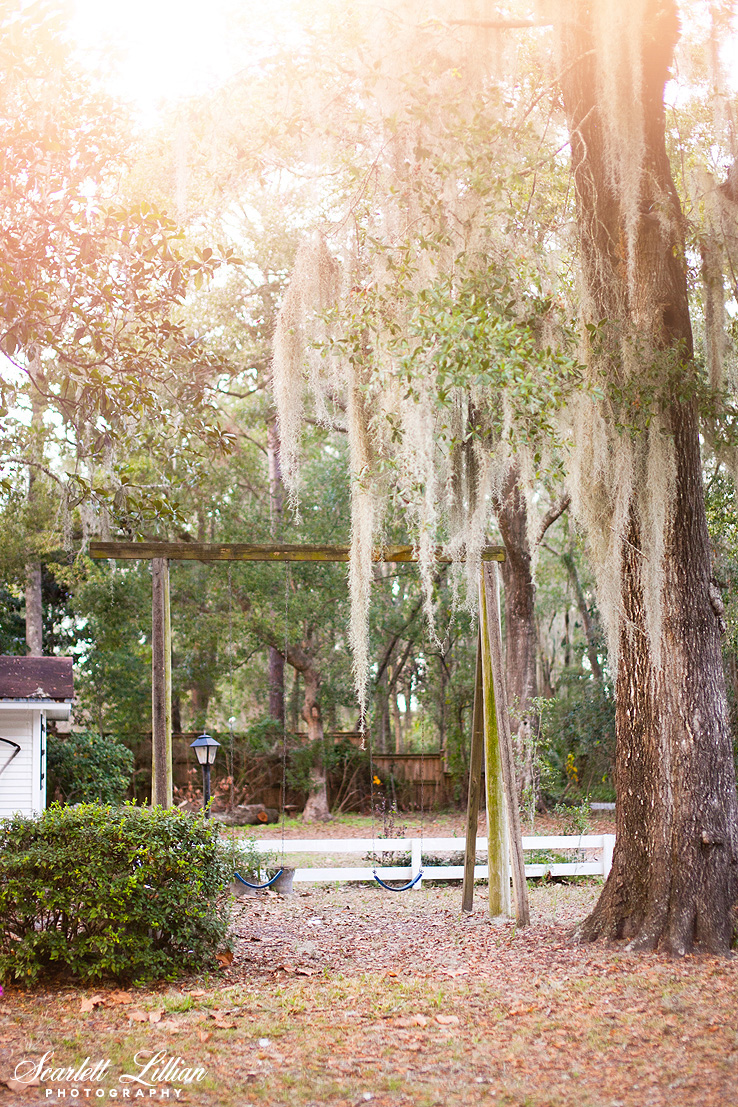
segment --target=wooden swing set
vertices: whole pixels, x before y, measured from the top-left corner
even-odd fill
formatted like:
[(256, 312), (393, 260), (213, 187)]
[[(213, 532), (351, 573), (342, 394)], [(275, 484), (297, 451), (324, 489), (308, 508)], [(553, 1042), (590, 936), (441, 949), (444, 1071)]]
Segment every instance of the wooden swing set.
[[(484, 762), (485, 768), (489, 881), (489, 910), (491, 916), (511, 916), (510, 873), (511, 866), (514, 916), (519, 927), (529, 924), (529, 906), (523, 856), (521, 826), (517, 801), (513, 750), (505, 688), (500, 627), (498, 562), (505, 559), (504, 547), (488, 545), (483, 548), (479, 590), (479, 616), (462, 903), (462, 911), (472, 911), (477, 830)], [(91, 541), (88, 554), (94, 559), (151, 560), (152, 570), (152, 805), (172, 806), (171, 627), (169, 584), (169, 561), (349, 562), (351, 548), (341, 545), (264, 545), (181, 542), (113, 542)], [(414, 546), (380, 546), (373, 553), (374, 562), (413, 562), (418, 559)], [(438, 552), (437, 561), (447, 563), (452, 560)]]

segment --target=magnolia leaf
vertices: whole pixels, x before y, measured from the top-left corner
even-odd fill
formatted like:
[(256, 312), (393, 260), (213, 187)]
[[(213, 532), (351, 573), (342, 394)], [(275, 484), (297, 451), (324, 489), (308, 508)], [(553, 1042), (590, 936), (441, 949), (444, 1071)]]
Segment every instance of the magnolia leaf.
[(104, 997), (100, 995), (95, 995), (91, 997), (83, 998), (81, 1002), (80, 1009), (81, 1013), (85, 1013), (93, 1011), (95, 1007), (102, 1005), (104, 1002)]

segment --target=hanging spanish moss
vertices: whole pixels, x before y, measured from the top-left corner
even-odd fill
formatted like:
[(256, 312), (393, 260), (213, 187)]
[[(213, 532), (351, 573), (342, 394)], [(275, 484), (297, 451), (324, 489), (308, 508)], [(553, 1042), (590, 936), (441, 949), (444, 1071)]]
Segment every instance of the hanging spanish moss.
[[(438, 545), (454, 560), (452, 578), (455, 601), (476, 612), (481, 549), (490, 536), (492, 488), (500, 485), (514, 451), (521, 471), (533, 476), (543, 463), (539, 446), (532, 446), (541, 422), (551, 423), (553, 404), (519, 390), (509, 402), (503, 385), (529, 378), (532, 359), (541, 361), (548, 386), (560, 369), (548, 345), (558, 337), (558, 326), (543, 312), (537, 315), (535, 334), (527, 322), (526, 296), (537, 286), (543, 299), (557, 289), (555, 270), (531, 241), (538, 233), (511, 221), (509, 195), (486, 190), (484, 180), (510, 173), (510, 192), (522, 186), (518, 163), (507, 165), (510, 127), (519, 127), (530, 144), (531, 162), (539, 157), (541, 134), (512, 99), (488, 78), (499, 61), (500, 36), (468, 24), (495, 16), (495, 5), (454, 3), (431, 8), (409, 0), (388, 10), (365, 6), (374, 50), (363, 61), (374, 116), (363, 118), (367, 167), (348, 219), (301, 244), (275, 332), (273, 370), (285, 482), (295, 502), (298, 493), (300, 442), (307, 401), (317, 419), (331, 425), (337, 409), (346, 413), (350, 450), (352, 509), (350, 581), (352, 644), (357, 695), (364, 711), (369, 670), (367, 638), (373, 546), (382, 542), (385, 519), (401, 519), (416, 547), (427, 621), (434, 634), (434, 586)], [(477, 330), (473, 365), (464, 354), (469, 345), (467, 327)], [(484, 147), (468, 141), (473, 129), (485, 135)], [(520, 288), (520, 307), (510, 308), (515, 282)], [(504, 37), (507, 62), (516, 51)]]
[[(306, 383), (312, 384), (312, 391), (322, 400), (327, 390), (320, 385), (323, 366), (322, 352), (317, 348), (321, 337), (325, 337), (325, 328), (321, 321), (321, 314), (336, 306), (338, 300), (340, 271), (338, 264), (329, 252), (323, 235), (317, 234), (302, 243), (296, 257), (289, 286), (280, 310), (274, 335), (272, 368), (274, 393), (278, 411), (282, 473), (285, 484), (292, 498), (296, 501), (298, 486), (300, 445), (302, 433)], [(326, 412), (325, 406), (321, 403), (321, 412)], [(328, 389), (332, 396), (336, 389)]]
[[(394, 39), (383, 22), (378, 37), (394, 46), (379, 62), (372, 86), (390, 122), (374, 119), (370, 198), (356, 201), (352, 228), (313, 237), (300, 248), (275, 337), (274, 372), (286, 484), (294, 497), (298, 489), (300, 436), (308, 391), (318, 418), (330, 423), (338, 403), (348, 414), (352, 479), (351, 633), (357, 690), (363, 704), (368, 673), (366, 629), (372, 571), (371, 555), (390, 505), (400, 510), (417, 547), (427, 617), (432, 627), (435, 550), (440, 542), (455, 560), (454, 582), (458, 600), (474, 607), (480, 551), (490, 528), (490, 493), (499, 486), (513, 455), (531, 509), (531, 490), (547, 462), (546, 448), (558, 435), (568, 442), (567, 480), (573, 508), (590, 546), (614, 672), (623, 628), (623, 553), (635, 520), (639, 537), (639, 576), (652, 661), (659, 668), (664, 610), (664, 559), (674, 512), (675, 462), (671, 432), (657, 397), (642, 401), (653, 381), (679, 379), (679, 354), (665, 353), (660, 297), (639, 253), (645, 205), (664, 241), (679, 240), (673, 196), (659, 193), (645, 166), (647, 120), (643, 108), (645, 0), (626, 7), (601, 0), (591, 6), (600, 151), (617, 211), (611, 234), (618, 249), (601, 250), (599, 222), (583, 229), (580, 250), (599, 260), (596, 278), (579, 287), (580, 313), (588, 324), (578, 357), (589, 384), (605, 393), (603, 400), (560, 387), (547, 424), (545, 404), (533, 419), (534, 398), (520, 402), (504, 339), (504, 325), (526, 334), (526, 297), (532, 282), (550, 299), (562, 298), (559, 261), (567, 248), (563, 231), (549, 250), (539, 249), (535, 231), (513, 225), (504, 201), (470, 187), (481, 167), (459, 156), (461, 137), (485, 103), (494, 105), (501, 132), (488, 127), (488, 154), (504, 177), (506, 128), (523, 115), (519, 104), (503, 105), (493, 82), (481, 82), (478, 68), (469, 67), (484, 94), (478, 100), (457, 74), (452, 75), (431, 19), (419, 35), (429, 54), (415, 53), (397, 69), (397, 47), (418, 11), (410, 1), (401, 7)], [(706, 252), (712, 291), (707, 301), (709, 359), (715, 388), (722, 373), (724, 298), (719, 258)], [(562, 334), (554, 311), (541, 312), (523, 355), (544, 378)], [(437, 96), (448, 112), (446, 129), (416, 110), (409, 90), (411, 74), (424, 67), (426, 99)], [(519, 296), (485, 331), (478, 322), (498, 310), (494, 281), (499, 277), (502, 296)], [(343, 279), (335, 254), (351, 259)], [(535, 510), (529, 511), (531, 543), (538, 524)], [(474, 363), (455, 352), (468, 346)], [(563, 23), (579, 6), (564, 7)], [(542, 141), (531, 122), (531, 143)], [(478, 330), (472, 345), (468, 318)]]

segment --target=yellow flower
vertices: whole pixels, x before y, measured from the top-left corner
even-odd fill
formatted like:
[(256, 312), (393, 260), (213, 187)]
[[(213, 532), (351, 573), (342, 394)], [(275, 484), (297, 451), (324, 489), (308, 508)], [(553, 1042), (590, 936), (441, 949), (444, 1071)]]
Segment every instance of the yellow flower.
[(373, 784), (379, 786), (381, 786), (382, 782), (376, 774), (374, 774), (373, 780)]

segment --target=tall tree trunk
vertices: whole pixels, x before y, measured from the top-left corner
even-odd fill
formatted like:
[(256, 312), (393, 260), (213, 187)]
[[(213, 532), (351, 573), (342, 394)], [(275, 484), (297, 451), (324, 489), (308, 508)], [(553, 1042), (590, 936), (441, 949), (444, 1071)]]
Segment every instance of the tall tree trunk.
[[(675, 458), (674, 489), (665, 536), (660, 662), (655, 653), (647, 616), (646, 574), (649, 561), (660, 555), (645, 542), (645, 524), (633, 500), (623, 541), (616, 726), (617, 843), (611, 872), (596, 908), (582, 928), (583, 938), (628, 938), (635, 950), (659, 947), (681, 955), (696, 945), (711, 952), (728, 952), (731, 935), (731, 907), (736, 897), (738, 865), (738, 812), (717, 617), (710, 603), (710, 554), (703, 498), (696, 407), (687, 387), (680, 390), (664, 382), (664, 428), (671, 437)], [(569, 126), (585, 294), (584, 323), (615, 322), (643, 343), (675, 353), (671, 363), (664, 357), (661, 367), (679, 361), (686, 375), (692, 348), (680, 210), (666, 151), (663, 93), (679, 29), (674, 0), (646, 0), (639, 39), (644, 59), (640, 75), (630, 74), (629, 90), (640, 99), (644, 160), (635, 223), (626, 198), (615, 184), (607, 145), (608, 125), (602, 114), (602, 65), (591, 21), (598, 5), (579, 0), (562, 15), (561, 80)], [(638, 374), (659, 373), (658, 360), (643, 363)]]
[[(42, 567), (40, 561), (29, 561), (25, 567), (25, 632), (27, 652), (29, 656), (43, 656), (43, 611), (42, 588)], [(43, 415), (46, 405), (43, 392), (43, 375), (40, 362), (33, 351), (29, 360), (29, 377), (31, 384), (31, 433), (32, 437), (31, 456), (36, 463), (43, 459)], [(37, 498), (36, 479), (36, 471), (30, 466), (28, 477), (28, 502), (32, 511), (34, 502)]]
[(401, 716), (396, 690), (392, 694), (391, 698), (395, 738), (394, 745), (394, 752), (398, 755), (402, 754), (403, 750), (403, 736)]
[[(270, 505), (270, 533), (273, 540), (281, 538), (284, 503), (284, 488), (280, 463), (280, 442), (276, 418), (272, 418), (267, 425), (267, 449)], [(268, 652), (269, 715), (283, 725), (285, 716), (284, 670), (284, 656), (275, 646), (269, 645)]]
[(494, 500), (497, 521), (506, 551), (506, 559), (501, 565), (505, 602), (505, 681), (511, 716), (511, 729), (515, 751), (519, 802), (534, 786), (535, 777), (533, 757), (540, 722), (533, 701), (537, 696), (537, 636), (535, 618), (535, 589), (531, 569), (531, 554), (527, 531), (527, 508), (519, 483), (519, 468), (513, 464), (508, 471), (499, 496)]
[(307, 668), (303, 673), (305, 684), (303, 707), (301, 714), (308, 727), (308, 740), (318, 750), (317, 758), (311, 770), (310, 790), (303, 814), (304, 821), (327, 821), (330, 817), (327, 790), (327, 774), (323, 754), (324, 731), (319, 699), (320, 678), (315, 668)]
[(43, 656), (43, 614), (42, 591), (42, 568), (40, 562), (31, 562), (26, 565), (25, 604), (25, 632), (27, 652), (31, 656)]
[(582, 622), (587, 644), (587, 654), (593, 676), (599, 683), (603, 683), (603, 676), (597, 652), (597, 644), (594, 626), (578, 574), (573, 552), (569, 550), (564, 552), (559, 555), (565, 567), (574, 592)]

